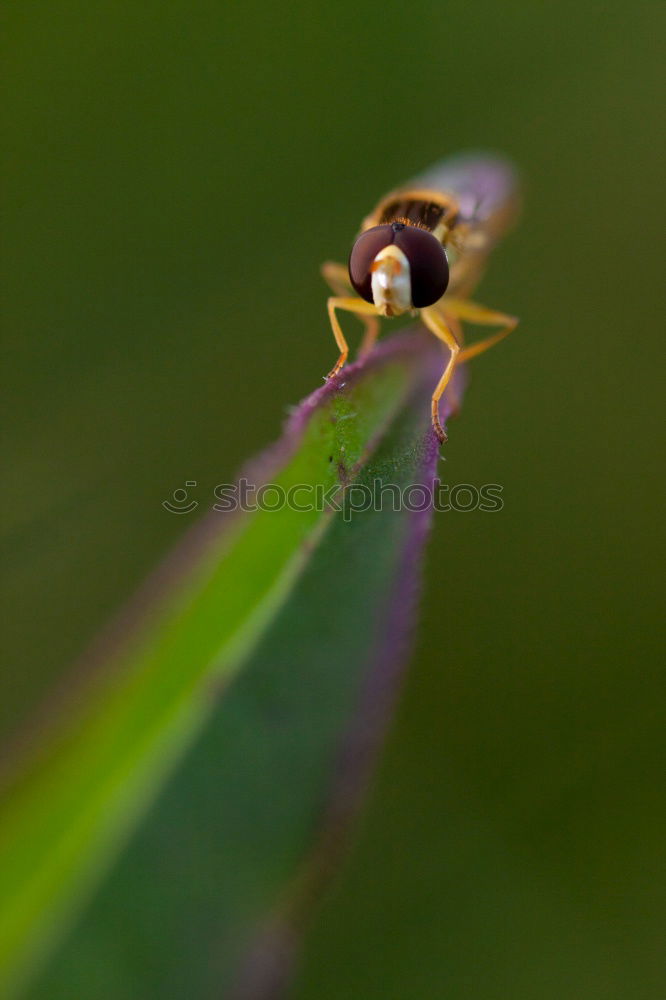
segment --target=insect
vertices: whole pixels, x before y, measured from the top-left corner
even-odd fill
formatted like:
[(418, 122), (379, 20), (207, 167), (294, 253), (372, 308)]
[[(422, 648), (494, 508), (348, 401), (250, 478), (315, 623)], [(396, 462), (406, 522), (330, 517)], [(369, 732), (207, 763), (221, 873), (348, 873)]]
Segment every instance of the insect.
[[(409, 183), (385, 196), (365, 219), (350, 254), (347, 266), (328, 261), (322, 265), (322, 275), (336, 295), (329, 297), (327, 305), (331, 326), (340, 355), (326, 379), (336, 376), (348, 358), (349, 349), (337, 315), (338, 309), (352, 312), (364, 323), (365, 331), (359, 354), (368, 354), (379, 335), (379, 316), (392, 317), (406, 313), (419, 314), (426, 327), (449, 348), (449, 357), (431, 399), (432, 425), (440, 443), (447, 439), (439, 417), (439, 403), (457, 364), (477, 356), (509, 334), (519, 322), (515, 317), (475, 303), (468, 298), (482, 275), (489, 253), (513, 221), (518, 209), (517, 179), (513, 168), (500, 157), (481, 154), (465, 154), (443, 161)], [(500, 326), (498, 332), (465, 348), (462, 330), (462, 321), (485, 326)], [(349, 296), (352, 288), (358, 295)]]

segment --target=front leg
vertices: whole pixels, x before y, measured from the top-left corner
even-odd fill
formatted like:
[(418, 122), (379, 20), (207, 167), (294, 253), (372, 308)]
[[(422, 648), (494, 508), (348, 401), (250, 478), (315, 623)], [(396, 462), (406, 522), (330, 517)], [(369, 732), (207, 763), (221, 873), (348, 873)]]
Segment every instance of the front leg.
[(349, 348), (339, 323), (336, 313), (336, 309), (342, 309), (363, 316), (378, 316), (377, 307), (358, 297), (350, 297), (337, 296), (328, 298), (327, 305), (328, 313), (335, 340), (340, 352), (338, 360), (326, 377), (327, 380), (338, 374), (348, 358)]
[(433, 429), (440, 443), (444, 443), (447, 439), (439, 414), (439, 402), (452, 376), (460, 351), (460, 347), (453, 333), (441, 313), (435, 307), (429, 307), (421, 310), (421, 318), (430, 331), (447, 345), (451, 351), (451, 355), (438, 384), (432, 396), (431, 405), (431, 416)]
[[(350, 281), (348, 269), (345, 265), (330, 261), (325, 261), (321, 267), (321, 274), (336, 296), (346, 297), (353, 288)], [(356, 313), (364, 326), (364, 334), (357, 355), (362, 358), (371, 350), (378, 337), (380, 330), (378, 315), (363, 315)]]

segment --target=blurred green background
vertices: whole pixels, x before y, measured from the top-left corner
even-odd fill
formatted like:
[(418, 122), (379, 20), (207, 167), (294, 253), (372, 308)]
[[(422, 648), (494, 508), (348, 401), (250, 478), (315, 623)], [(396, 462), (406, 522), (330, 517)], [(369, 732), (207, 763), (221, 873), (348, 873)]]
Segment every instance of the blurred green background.
[(324, 258), (344, 259), (359, 221), (383, 192), (443, 156), (469, 147), (502, 149), (520, 165), (527, 183), (523, 223), (496, 254), (478, 298), (522, 317), (518, 333), (475, 363), (463, 414), (451, 428), (441, 475), (447, 483), (501, 484), (505, 506), (501, 513), (441, 513), (435, 521), (415, 663), (356, 847), (308, 937), (296, 996), (301, 1000), (436, 998), (654, 998), (664, 996), (664, 681), (656, 654), (658, 544), (661, 526), (657, 353), (664, 335), (656, 313), (665, 198), (656, 147), (659, 70), (657, 3), (370, 3), (297, 3), (80, 3), (21, 5), (9, 12), (4, 238), (6, 413), (3, 519), (5, 654), (0, 700), (2, 730), (10, 733), (195, 515), (169, 515), (160, 504), (189, 479), (201, 512), (244, 459), (275, 437), (287, 407), (317, 386), (335, 356), (318, 268)]

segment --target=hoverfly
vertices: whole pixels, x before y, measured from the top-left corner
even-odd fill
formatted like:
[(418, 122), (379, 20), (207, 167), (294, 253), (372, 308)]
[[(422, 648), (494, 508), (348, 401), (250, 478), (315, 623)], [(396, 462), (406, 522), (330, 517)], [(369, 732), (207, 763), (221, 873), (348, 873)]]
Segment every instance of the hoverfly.
[[(328, 299), (328, 314), (340, 355), (326, 379), (336, 376), (347, 360), (349, 349), (335, 311), (344, 309), (356, 315), (366, 326), (359, 354), (363, 357), (373, 346), (379, 333), (379, 316), (392, 317), (406, 313), (419, 314), (426, 327), (448, 347), (450, 355), (432, 397), (432, 426), (441, 443), (447, 438), (439, 417), (439, 401), (458, 363), (475, 357), (508, 335), (517, 326), (517, 318), (472, 302), (469, 297), (481, 276), (490, 252), (514, 219), (518, 208), (517, 174), (505, 160), (484, 154), (464, 154), (435, 165), (431, 170), (385, 196), (364, 220), (346, 266), (328, 261), (322, 267), (322, 275), (336, 294)], [(499, 331), (470, 346), (464, 347), (461, 322), (500, 327)], [(358, 296), (349, 296), (350, 285)]]

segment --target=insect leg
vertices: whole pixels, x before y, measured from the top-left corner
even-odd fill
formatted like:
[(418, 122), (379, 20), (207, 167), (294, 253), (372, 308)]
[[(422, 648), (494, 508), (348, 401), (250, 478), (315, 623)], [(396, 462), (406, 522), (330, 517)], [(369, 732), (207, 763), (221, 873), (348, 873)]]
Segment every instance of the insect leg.
[(328, 298), (327, 307), (328, 313), (336, 343), (340, 351), (339, 359), (326, 377), (327, 379), (336, 375), (346, 362), (349, 351), (347, 343), (336, 315), (336, 309), (346, 310), (357, 315), (369, 316), (377, 316), (375, 305), (357, 297), (347, 297), (337, 296)]
[(505, 337), (516, 328), (518, 322), (517, 318), (498, 311), (489, 309), (469, 300), (451, 299), (443, 301), (443, 308), (453, 317), (479, 325), (497, 325), (502, 328), (496, 333), (476, 343), (462, 349), (458, 359), (461, 362), (469, 360), (481, 354)]
[(345, 265), (331, 261), (326, 261), (321, 266), (320, 271), (323, 278), (335, 294), (341, 296), (347, 295), (352, 286), (351, 285), (347, 269)]
[(421, 318), (430, 331), (449, 347), (451, 355), (438, 384), (432, 396), (431, 408), (432, 426), (441, 444), (447, 440), (446, 434), (441, 423), (439, 413), (439, 401), (445, 390), (452, 376), (460, 350), (460, 346), (446, 321), (439, 311), (432, 307), (421, 309)]
[[(352, 288), (347, 267), (345, 265), (330, 261), (326, 261), (321, 267), (321, 273), (324, 279), (336, 295), (345, 297)], [(380, 331), (379, 318), (375, 315), (363, 315), (357, 312), (356, 314), (364, 326), (364, 333), (358, 353), (359, 357), (363, 357), (372, 349)]]

